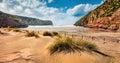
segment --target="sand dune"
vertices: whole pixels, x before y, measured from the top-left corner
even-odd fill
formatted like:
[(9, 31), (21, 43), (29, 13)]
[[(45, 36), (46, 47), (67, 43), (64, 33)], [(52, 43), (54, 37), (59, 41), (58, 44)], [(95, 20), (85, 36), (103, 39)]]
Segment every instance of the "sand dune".
[[(50, 44), (54, 42), (54, 38), (49, 37), (45, 37), (41, 35), (40, 34), (40, 38), (30, 37), (25, 37), (25, 33), (17, 32), (8, 32), (4, 31), (5, 34), (6, 32), (6, 35), (0, 34), (0, 63), (109, 63), (113, 61), (114, 61), (114, 60), (108, 57), (105, 57), (98, 54), (91, 54), (86, 52), (78, 53), (65, 54), (61, 53), (60, 54), (50, 55), (48, 50), (47, 49), (47, 48)], [(108, 54), (112, 54), (111, 51), (109, 53), (109, 49), (114, 47), (110, 45), (111, 44), (101, 45), (102, 43), (97, 43), (101, 50), (107, 52)], [(112, 49), (110, 50), (114, 50), (113, 53), (116, 51), (119, 51), (116, 49), (117, 50)], [(120, 55), (119, 53), (120, 53), (120, 52), (117, 52), (118, 54), (115, 55)], [(119, 63), (119, 58), (117, 62), (118, 63)], [(101, 46), (99, 46), (100, 44)]]

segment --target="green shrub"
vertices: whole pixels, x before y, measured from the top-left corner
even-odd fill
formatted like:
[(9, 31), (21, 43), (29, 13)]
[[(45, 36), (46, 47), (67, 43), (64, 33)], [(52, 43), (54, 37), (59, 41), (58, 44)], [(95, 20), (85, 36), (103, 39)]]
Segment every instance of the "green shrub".
[(40, 36), (38, 35), (33, 31), (31, 32), (27, 32), (26, 36), (29, 37), (34, 37), (38, 38)]

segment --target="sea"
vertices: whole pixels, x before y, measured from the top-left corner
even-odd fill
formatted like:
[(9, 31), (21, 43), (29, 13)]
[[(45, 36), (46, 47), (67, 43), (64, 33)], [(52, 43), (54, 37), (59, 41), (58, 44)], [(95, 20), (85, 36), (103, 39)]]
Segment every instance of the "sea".
[(26, 28), (22, 28), (22, 29), (27, 30), (40, 31), (50, 31), (63, 32), (69, 32), (73, 33), (80, 32), (86, 32), (87, 30), (87, 28), (79, 26), (70, 25), (66, 25), (56, 26), (52, 25), (42, 26), (36, 26), (30, 25)]

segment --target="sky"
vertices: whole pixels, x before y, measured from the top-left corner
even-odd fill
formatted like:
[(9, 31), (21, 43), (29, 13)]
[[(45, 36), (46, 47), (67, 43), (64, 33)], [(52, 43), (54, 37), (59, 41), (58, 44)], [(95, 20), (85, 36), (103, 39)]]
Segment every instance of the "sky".
[(53, 24), (56, 25), (70, 25), (74, 24), (77, 20), (84, 16), (89, 12), (97, 7), (105, 1), (101, 0), (0, 0), (0, 11), (4, 11), (3, 12), (15, 15), (24, 16), (36, 18), (44, 20), (49, 20), (53, 21)]

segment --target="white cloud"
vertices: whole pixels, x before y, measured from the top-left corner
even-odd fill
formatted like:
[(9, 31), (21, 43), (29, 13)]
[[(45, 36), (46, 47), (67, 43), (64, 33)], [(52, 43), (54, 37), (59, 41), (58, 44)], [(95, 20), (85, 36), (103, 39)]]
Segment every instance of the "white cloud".
[(27, 8), (26, 10), (25, 8), (25, 13), (28, 14), (32, 14), (32, 11), (31, 10)]
[(75, 23), (80, 17), (77, 17), (69, 15), (65, 13), (56, 13), (56, 14), (48, 16), (43, 16), (38, 18), (42, 19), (46, 19), (47, 17), (47, 20), (52, 20), (54, 25), (71, 25)]
[(48, 1), (44, 0), (39, 0), (41, 1), (35, 0), (2, 0), (4, 1), (0, 3), (0, 10), (5, 12), (8, 13), (16, 15), (26, 16), (31, 17), (38, 18), (44, 20), (52, 20), (54, 24), (59, 25), (68, 25), (76, 23), (74, 22), (76, 21), (81, 17), (79, 16), (78, 17), (73, 15), (85, 15), (83, 14), (86, 13), (90, 11), (96, 7), (98, 6), (98, 4), (94, 5), (88, 4), (80, 4), (71, 9), (69, 9), (68, 8), (67, 13), (62, 12), (64, 9), (61, 8), (61, 9), (51, 7), (47, 7), (47, 5), (45, 4), (53, 2), (53, 0), (46, 0)]
[(16, 6), (15, 5), (14, 10), (18, 11), (22, 11), (23, 9), (23, 7), (21, 6)]
[(3, 3), (0, 3), (0, 8), (5, 9), (6, 7), (7, 6)]
[(33, 10), (35, 10), (43, 15), (52, 15), (60, 11), (56, 8), (49, 7), (43, 6), (35, 9)]
[(81, 16), (86, 14), (90, 11), (96, 8), (99, 4), (91, 5), (93, 4), (78, 4), (80, 5), (76, 5), (74, 8), (70, 9), (67, 10), (67, 14), (77, 16)]
[(43, 6), (41, 5), (46, 5), (46, 2), (40, 2), (37, 0), (2, 0), (4, 1), (2, 2), (7, 4), (7, 6), (13, 7), (11, 6), (20, 5), (26, 7), (34, 8), (40, 5)]
[(51, 19), (52, 19), (54, 24), (57, 25), (70, 25), (75, 23), (80, 17), (77, 17), (69, 15), (65, 13), (60, 13), (53, 15)]
[(9, 9), (9, 13), (11, 14), (15, 14), (17, 12), (15, 10), (11, 9)]
[(48, 4), (49, 3), (53, 2), (53, 0), (48, 0)]

